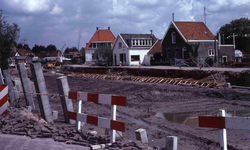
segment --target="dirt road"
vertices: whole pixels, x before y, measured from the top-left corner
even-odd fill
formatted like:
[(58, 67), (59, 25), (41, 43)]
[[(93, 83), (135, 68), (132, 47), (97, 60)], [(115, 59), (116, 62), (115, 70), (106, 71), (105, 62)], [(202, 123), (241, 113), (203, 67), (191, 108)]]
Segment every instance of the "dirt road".
[[(250, 94), (249, 90), (243, 90), (231, 89), (222, 87), (218, 88), (201, 88), (194, 86), (180, 86), (163, 84), (141, 83), (130, 81), (120, 81), (96, 79), (82, 78), (68, 76), (68, 79), (70, 90), (104, 94), (111, 94), (125, 96), (128, 98), (127, 107), (118, 107), (117, 121), (118, 120), (126, 122), (126, 131), (123, 135), (123, 137), (129, 140), (135, 140), (135, 130), (141, 128), (146, 129), (149, 140), (149, 145), (162, 147), (165, 146), (165, 137), (168, 135), (174, 135), (178, 137), (178, 150), (206, 150), (208, 149), (219, 150), (219, 129), (198, 128), (197, 116), (202, 115), (214, 115), (221, 109), (225, 109), (229, 116), (237, 115), (238, 116), (250, 116), (250, 104), (249, 99)], [(242, 130), (227, 130), (228, 140), (228, 149), (250, 149), (250, 131)], [(83, 103), (82, 112), (87, 114), (100, 116), (103, 117), (110, 117), (111, 109), (109, 105), (89, 103)], [(44, 74), (48, 91), (48, 93), (58, 93), (56, 78), (61, 75), (45, 72)], [(50, 97), (50, 102), (52, 109), (59, 111), (59, 117), (56, 123), (61, 124), (64, 119), (59, 97)], [(100, 134), (104, 134), (104, 129), (92, 126)], [(77, 104), (78, 103), (74, 102), (74, 108), (76, 112)], [(34, 111), (39, 114), (39, 110)]]

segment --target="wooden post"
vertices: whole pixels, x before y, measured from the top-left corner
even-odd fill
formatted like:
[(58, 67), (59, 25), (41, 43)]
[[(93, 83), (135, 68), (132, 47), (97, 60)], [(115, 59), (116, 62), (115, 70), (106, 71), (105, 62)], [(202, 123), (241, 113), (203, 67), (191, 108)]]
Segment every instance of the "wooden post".
[[(75, 121), (71, 119), (68, 119), (67, 115), (68, 111), (73, 111), (71, 112), (75, 111), (73, 109), (73, 105), (72, 100), (67, 97), (60, 97), (62, 106), (65, 119), (65, 122), (72, 124), (75, 124)], [(62, 76), (57, 78), (57, 83), (60, 96), (61, 95), (68, 95), (69, 89), (68, 81), (66, 76)]]
[[(33, 79), (34, 79), (34, 83), (36, 88), (36, 92), (39, 93), (47, 94), (47, 90), (46, 87), (43, 73), (41, 65), (41, 63), (34, 63), (30, 65), (31, 70)], [(54, 123), (53, 122), (53, 120), (51, 108), (49, 103), (49, 99), (47, 95), (37, 95), (38, 101), (39, 106), (42, 118), (43, 118), (48, 122)]]
[[(220, 149), (223, 150), (227, 150), (227, 136), (226, 129), (220, 129)], [(219, 113), (219, 116), (225, 117), (225, 110), (221, 109)]]
[(0, 85), (3, 85), (4, 83), (4, 81), (1, 69), (0, 67)]
[[(111, 108), (111, 118), (112, 120), (116, 120), (116, 108), (117, 106), (116, 105), (112, 105)], [(115, 130), (110, 130), (111, 132), (110, 140), (113, 144), (115, 142), (115, 138), (116, 134), (115, 135)]]
[(26, 69), (24, 63), (18, 63), (18, 69), (22, 84), (24, 94), (26, 102), (26, 106), (31, 106), (33, 110), (35, 109), (35, 105), (33, 99), (32, 94), (28, 94), (31, 92), (34, 92), (31, 89), (30, 84), (31, 86), (31, 83), (28, 77)]
[(3, 70), (3, 72), (6, 84), (8, 85), (8, 93), (11, 105), (15, 100), (15, 95), (13, 91), (14, 90), (14, 86), (12, 81), (12, 77), (11, 77), (9, 69), (5, 69), (7, 70)]

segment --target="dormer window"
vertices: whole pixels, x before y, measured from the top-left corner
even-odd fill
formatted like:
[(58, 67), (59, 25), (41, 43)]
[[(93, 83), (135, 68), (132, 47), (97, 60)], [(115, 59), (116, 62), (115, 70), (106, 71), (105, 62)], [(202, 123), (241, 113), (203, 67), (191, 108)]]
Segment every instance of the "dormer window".
[(176, 33), (174, 32), (172, 32), (172, 44), (176, 44)]
[(97, 44), (96, 43), (92, 43), (92, 48), (97, 48)]
[(131, 40), (132, 46), (152, 46), (152, 39), (133, 39)]

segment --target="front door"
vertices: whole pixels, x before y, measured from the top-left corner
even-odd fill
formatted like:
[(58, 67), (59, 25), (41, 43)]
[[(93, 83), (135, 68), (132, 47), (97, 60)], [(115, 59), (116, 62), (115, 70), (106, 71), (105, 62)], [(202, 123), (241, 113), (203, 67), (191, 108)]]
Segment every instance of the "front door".
[(121, 53), (120, 56), (120, 61), (123, 63), (121, 64), (126, 64), (126, 54), (125, 53)]
[(222, 56), (222, 63), (226, 63), (227, 61), (227, 56)]

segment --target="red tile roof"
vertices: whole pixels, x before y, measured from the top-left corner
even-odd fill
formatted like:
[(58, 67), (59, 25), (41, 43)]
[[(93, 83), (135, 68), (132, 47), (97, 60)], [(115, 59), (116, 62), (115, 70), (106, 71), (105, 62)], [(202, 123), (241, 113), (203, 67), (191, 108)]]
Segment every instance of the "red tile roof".
[(26, 53), (33, 53), (30, 49), (24, 50), (26, 49), (16, 49), (16, 50), (20, 55), (21, 56), (25, 56)]
[(160, 44), (162, 40), (157, 40), (157, 41), (152, 47), (148, 53), (149, 54), (154, 54), (160, 52), (162, 52), (162, 45)]
[(215, 37), (214, 36), (212, 33), (203, 22), (185, 22), (179, 21), (175, 21), (173, 22), (185, 38), (187, 40), (214, 40)]
[(92, 47), (91, 43), (94, 41), (112, 41), (112, 46), (114, 43), (116, 38), (115, 37), (111, 31), (109, 30), (97, 30), (90, 40), (85, 48), (86, 49), (92, 49)]
[(70, 52), (68, 53), (74, 56), (75, 57), (77, 57), (81, 54), (78, 52)]

